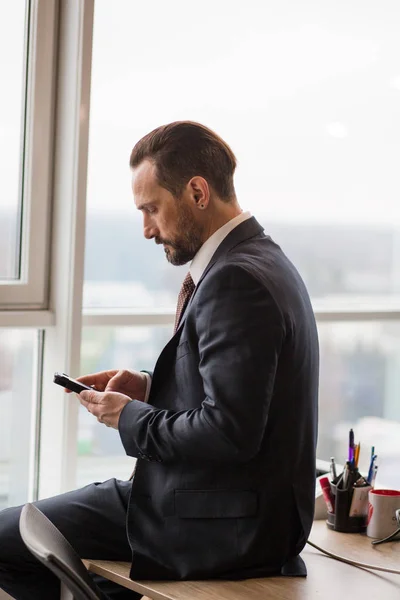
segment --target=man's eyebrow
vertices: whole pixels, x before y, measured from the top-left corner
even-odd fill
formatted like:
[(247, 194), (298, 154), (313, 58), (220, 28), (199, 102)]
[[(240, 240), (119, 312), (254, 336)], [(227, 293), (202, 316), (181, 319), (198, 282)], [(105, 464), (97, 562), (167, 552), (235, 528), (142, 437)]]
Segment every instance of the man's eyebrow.
[(149, 201), (151, 202), (144, 202), (137, 206), (138, 211), (139, 210), (143, 210), (149, 207), (150, 206), (154, 205), (156, 203), (153, 201)]

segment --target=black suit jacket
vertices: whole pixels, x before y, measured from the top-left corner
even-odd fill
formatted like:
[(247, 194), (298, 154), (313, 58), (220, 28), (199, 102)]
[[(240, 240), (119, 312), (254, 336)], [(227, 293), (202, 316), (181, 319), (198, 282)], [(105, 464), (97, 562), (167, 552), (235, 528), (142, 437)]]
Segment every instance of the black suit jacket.
[(278, 246), (266, 235), (253, 217), (235, 228), (219, 246), (197, 286), (177, 331), (161, 353), (154, 369), (149, 404), (134, 400), (125, 407), (120, 417), (119, 432), (127, 454), (138, 458), (130, 499), (127, 530), (132, 550), (131, 578), (156, 579), (247, 578), (282, 572), (287, 567), (295, 574), (305, 574), (301, 565), (293, 559), (303, 548), (312, 524), (315, 492), (315, 454), (317, 430), (318, 348), (315, 320), (307, 291), (297, 271)]

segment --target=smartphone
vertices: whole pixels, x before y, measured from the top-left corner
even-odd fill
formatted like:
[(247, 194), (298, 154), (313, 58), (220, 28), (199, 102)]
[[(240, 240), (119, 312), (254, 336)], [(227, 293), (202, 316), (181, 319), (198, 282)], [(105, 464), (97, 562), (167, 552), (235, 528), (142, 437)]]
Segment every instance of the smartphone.
[(83, 384), (74, 379), (70, 378), (69, 376), (64, 373), (54, 372), (54, 383), (55, 383), (65, 388), (74, 392), (78, 393), (78, 394), (84, 390), (93, 390), (93, 388)]

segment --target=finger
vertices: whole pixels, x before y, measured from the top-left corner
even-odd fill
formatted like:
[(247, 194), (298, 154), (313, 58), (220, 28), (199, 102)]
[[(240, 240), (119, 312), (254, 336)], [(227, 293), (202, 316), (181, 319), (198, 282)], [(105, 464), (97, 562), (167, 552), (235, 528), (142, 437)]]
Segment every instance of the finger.
[(89, 386), (94, 387), (99, 391), (104, 391), (106, 386), (108, 382), (115, 372), (116, 371), (106, 371), (108, 372), (103, 372), (85, 375), (77, 378), (76, 377), (77, 381)]
[[(64, 388), (65, 393), (73, 393), (73, 390), (67, 389), (69, 388)], [(94, 388), (97, 386), (90, 386)]]
[(87, 375), (76, 378), (77, 381), (84, 384), (95, 388), (99, 391), (104, 391), (106, 383), (102, 378), (95, 374), (91, 375)]
[(127, 383), (127, 380), (129, 380), (129, 376), (127, 376), (127, 372), (123, 370), (120, 370), (110, 379), (106, 386), (105, 391), (119, 391), (119, 390), (122, 385)]
[(102, 399), (103, 394), (102, 392), (94, 391), (84, 390), (79, 394), (79, 398), (87, 403), (96, 404), (100, 404)]
[(88, 402), (84, 400), (77, 394), (78, 399), (81, 405), (89, 410), (89, 408), (90, 402)]
[(87, 409), (87, 411), (99, 420), (100, 419), (99, 414), (100, 416), (100, 407), (96, 404), (89, 402), (86, 401), (79, 398), (81, 405)]

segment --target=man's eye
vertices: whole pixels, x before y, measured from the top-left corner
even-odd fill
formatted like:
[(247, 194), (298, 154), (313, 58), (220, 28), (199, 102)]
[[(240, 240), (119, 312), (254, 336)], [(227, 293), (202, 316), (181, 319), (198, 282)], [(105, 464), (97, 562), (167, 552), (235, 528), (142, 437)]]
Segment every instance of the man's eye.
[(149, 207), (148, 206), (147, 211), (150, 214), (154, 214), (156, 212), (156, 208), (154, 207)]

